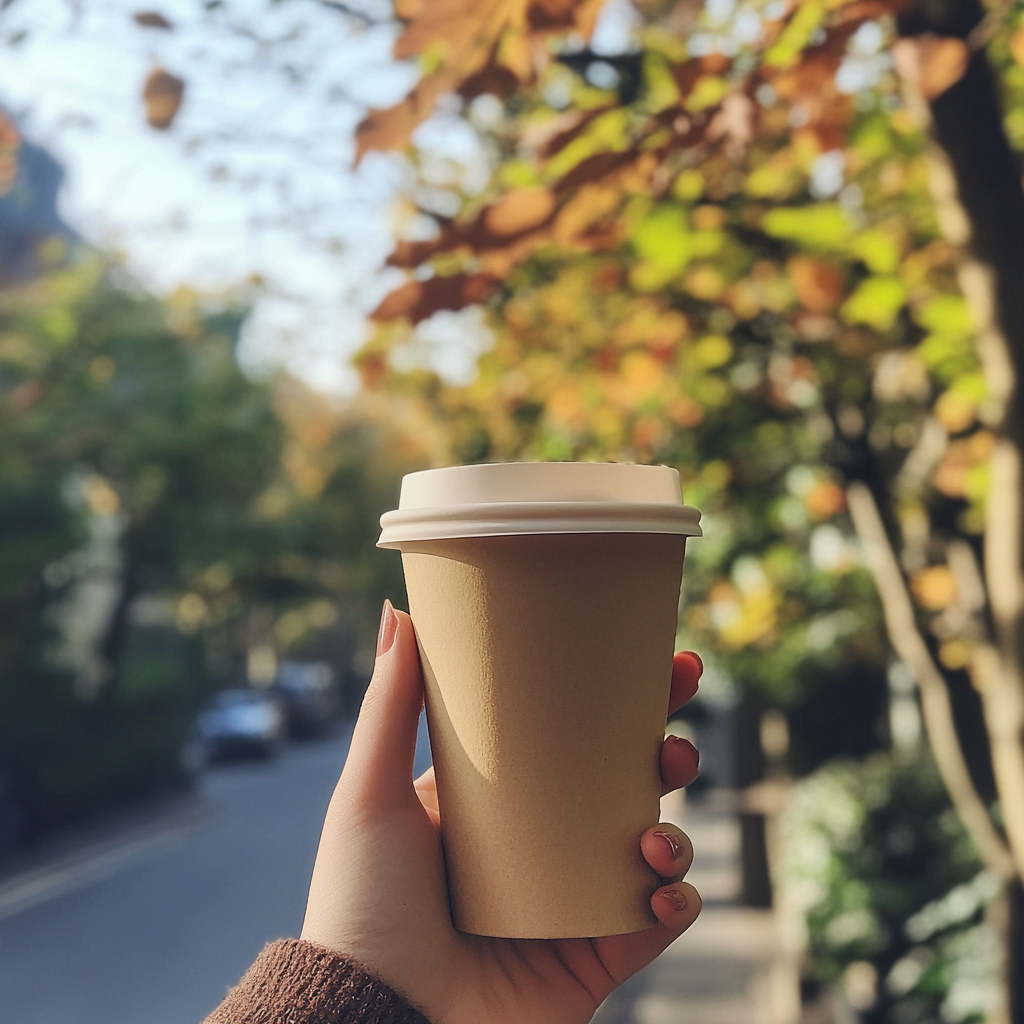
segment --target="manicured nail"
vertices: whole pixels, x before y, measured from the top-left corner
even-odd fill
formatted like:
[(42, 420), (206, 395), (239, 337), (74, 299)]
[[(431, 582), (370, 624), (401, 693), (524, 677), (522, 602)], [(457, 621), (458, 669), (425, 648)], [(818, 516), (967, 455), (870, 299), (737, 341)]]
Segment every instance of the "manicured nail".
[(664, 889), (661, 894), (671, 902), (676, 911), (682, 911), (686, 909), (687, 905), (687, 899), (685, 893), (677, 889)]
[(678, 838), (673, 834), (667, 831), (655, 831), (654, 835), (664, 840), (669, 846), (673, 861), (678, 859), (682, 848)]
[(699, 655), (696, 652), (690, 651), (686, 653), (688, 653), (691, 657), (695, 659), (698, 665), (699, 675), (703, 675), (704, 667), (703, 662)]
[(692, 751), (695, 762), (699, 769), (700, 757), (700, 752), (698, 748), (689, 740), (684, 738), (684, 742), (686, 742), (689, 746)]
[(690, 751), (690, 755), (694, 760), (699, 769), (700, 752), (692, 742), (684, 737), (672, 736), (669, 738), (677, 745), (683, 744)]
[(392, 646), (397, 633), (398, 619), (390, 600), (385, 600), (383, 608), (376, 648), (376, 657), (380, 657), (388, 652)]

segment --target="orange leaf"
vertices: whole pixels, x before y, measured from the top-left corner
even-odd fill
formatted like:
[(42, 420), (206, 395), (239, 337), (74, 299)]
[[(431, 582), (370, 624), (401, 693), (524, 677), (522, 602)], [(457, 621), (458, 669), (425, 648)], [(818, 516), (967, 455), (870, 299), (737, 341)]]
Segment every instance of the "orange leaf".
[(518, 235), (539, 226), (549, 219), (555, 210), (555, 197), (550, 189), (544, 187), (513, 189), (484, 211), (482, 221), (486, 230), (493, 235), (504, 237)]
[(527, 19), (532, 28), (549, 32), (574, 29), (587, 40), (590, 36), (600, 12), (606, 0), (535, 0), (528, 6)]
[(927, 101), (935, 100), (961, 79), (967, 70), (971, 53), (962, 39), (927, 34), (920, 37), (901, 39), (893, 49), (898, 70), (903, 77), (916, 86)]
[(371, 315), (373, 320), (384, 321), (405, 318), (416, 324), (441, 310), (457, 310), (482, 302), (500, 282), (491, 275), (480, 274), (470, 275), (460, 273), (447, 276), (438, 276), (426, 281), (410, 280), (387, 295)]
[(786, 263), (786, 270), (798, 299), (807, 310), (816, 313), (830, 313), (837, 307), (844, 294), (842, 275), (837, 267), (829, 261), (804, 256), (795, 256)]
[(147, 122), (153, 127), (164, 130), (171, 126), (181, 106), (185, 88), (185, 81), (157, 66), (147, 76), (143, 91), (143, 100), (145, 105)]
[(911, 578), (911, 589), (915, 597), (924, 608), (930, 611), (939, 611), (953, 603), (957, 596), (957, 588), (955, 579), (949, 568), (944, 565), (936, 565), (918, 572)]
[(356, 152), (356, 163), (370, 150), (402, 149), (406, 146), (414, 129), (430, 115), (439, 95), (449, 87), (449, 81), (435, 74), (423, 80), (404, 100), (392, 107), (384, 109), (371, 109), (356, 130), (357, 147)]
[(1010, 53), (1018, 64), (1024, 66), (1024, 28), (1020, 28), (1012, 34), (1009, 40), (1009, 45)]
[(940, 38), (924, 37), (920, 43), (921, 89), (926, 99), (931, 100), (936, 98), (947, 90), (962, 78), (967, 69), (970, 58), (970, 53), (967, 46), (962, 40), (954, 38)]
[[(426, 76), (403, 102), (384, 110), (373, 110), (357, 129), (357, 162), (368, 150), (405, 148), (415, 127), (431, 114), (440, 95), (453, 92), (469, 96), (505, 88), (509, 69), (518, 77), (539, 71), (535, 57), (548, 51), (532, 42), (558, 31), (574, 30), (586, 39), (591, 35), (596, 17), (605, 0), (400, 0), (395, 12), (407, 23), (392, 52), (400, 61), (428, 53), (436, 70)], [(499, 44), (507, 29), (519, 34), (518, 40), (508, 36), (514, 53), (502, 54)], [(511, 60), (513, 68), (500, 71)]]
[(458, 94), (465, 99), (471, 99), (484, 94), (489, 94), (499, 97), (509, 96), (519, 86), (519, 80), (508, 68), (490, 63), (478, 72), (468, 77), (458, 88)]
[(804, 502), (810, 516), (817, 521), (828, 519), (842, 511), (845, 507), (845, 494), (841, 487), (832, 482), (825, 481), (815, 485), (804, 497)]

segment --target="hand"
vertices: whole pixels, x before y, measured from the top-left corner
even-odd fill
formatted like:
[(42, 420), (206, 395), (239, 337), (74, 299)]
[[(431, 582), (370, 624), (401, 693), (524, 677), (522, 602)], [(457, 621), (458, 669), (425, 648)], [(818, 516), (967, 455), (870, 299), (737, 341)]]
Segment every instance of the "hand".
[[(463, 934), (454, 929), (450, 917), (433, 769), (414, 782), (412, 774), (418, 719), (423, 700), (423, 682), (411, 618), (385, 603), (375, 669), (357, 721), (347, 761), (328, 810), (312, 878), (302, 937), (351, 955), (438, 1024), (585, 1024), (612, 990), (649, 963), (694, 922), (702, 905), (695, 889), (681, 880), (692, 863), (693, 849), (686, 835), (669, 823), (652, 827), (640, 838), (646, 860), (665, 883), (650, 898), (659, 923), (641, 932), (590, 939), (534, 940), (496, 939)], [(665, 793), (691, 783), (698, 774), (698, 752), (688, 741), (669, 737), (661, 750), (661, 771)], [(702, 667), (698, 656), (688, 653), (675, 655), (669, 714), (695, 694)]]

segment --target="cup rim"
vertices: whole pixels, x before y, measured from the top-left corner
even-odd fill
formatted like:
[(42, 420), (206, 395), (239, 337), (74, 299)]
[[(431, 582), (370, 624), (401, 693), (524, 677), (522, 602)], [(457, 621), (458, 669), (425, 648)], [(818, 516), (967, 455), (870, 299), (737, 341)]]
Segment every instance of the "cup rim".
[(582, 501), (528, 502), (492, 502), (423, 508), (399, 509), (385, 513), (381, 518), (382, 530), (377, 547), (401, 550), (403, 544), (445, 540), (505, 536), (572, 534), (656, 534), (702, 537), (699, 510), (682, 504), (626, 502)]

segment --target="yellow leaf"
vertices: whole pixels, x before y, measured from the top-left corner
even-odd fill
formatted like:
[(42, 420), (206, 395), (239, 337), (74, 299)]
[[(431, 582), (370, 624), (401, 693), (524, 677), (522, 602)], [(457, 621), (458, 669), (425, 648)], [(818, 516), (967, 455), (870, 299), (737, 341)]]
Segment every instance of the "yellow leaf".
[(664, 366), (647, 352), (633, 351), (624, 356), (621, 365), (621, 374), (626, 387), (626, 394), (631, 402), (638, 403), (651, 396), (665, 377)]
[(685, 104), (686, 109), (692, 112), (697, 112), (718, 104), (729, 94), (732, 88), (728, 80), (719, 76), (705, 75), (697, 81)]
[(699, 198), (703, 193), (705, 185), (703, 174), (699, 169), (694, 168), (680, 172), (672, 186), (672, 192), (675, 197), (686, 202), (692, 202)]
[(972, 647), (963, 640), (950, 640), (944, 642), (939, 646), (938, 655), (940, 661), (945, 668), (953, 671), (965, 668), (970, 664), (972, 656)]
[(714, 301), (720, 298), (727, 288), (727, 283), (721, 272), (713, 266), (704, 265), (695, 268), (686, 276), (684, 284), (685, 290), (695, 297), (707, 301)]
[(957, 588), (955, 578), (949, 568), (944, 565), (937, 565), (918, 572), (911, 579), (911, 589), (915, 597), (924, 608), (930, 611), (939, 611), (953, 603), (957, 596)]
[(722, 366), (729, 362), (733, 354), (733, 346), (731, 340), (723, 335), (710, 335), (695, 343), (691, 349), (692, 357), (697, 365), (705, 369), (712, 369)]
[(934, 415), (946, 428), (949, 432), (954, 434), (963, 432), (975, 422), (976, 416), (976, 403), (968, 398), (953, 391), (947, 391), (941, 395), (934, 405)]

